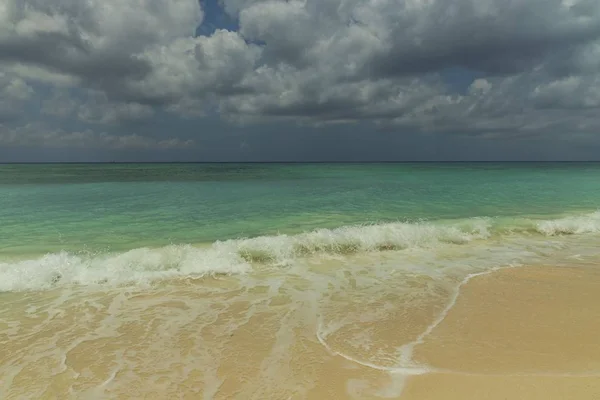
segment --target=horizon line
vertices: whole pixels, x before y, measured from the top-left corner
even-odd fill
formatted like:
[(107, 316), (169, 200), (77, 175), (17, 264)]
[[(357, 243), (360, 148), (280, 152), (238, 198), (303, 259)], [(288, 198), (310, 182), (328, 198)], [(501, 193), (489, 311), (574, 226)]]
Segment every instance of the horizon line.
[(0, 165), (55, 164), (416, 164), (420, 163), (425, 164), (439, 164), (444, 163), (448, 164), (455, 163), (600, 163), (600, 160), (436, 160), (400, 161), (393, 161), (386, 160), (382, 161), (20, 161), (6, 162), (0, 161)]

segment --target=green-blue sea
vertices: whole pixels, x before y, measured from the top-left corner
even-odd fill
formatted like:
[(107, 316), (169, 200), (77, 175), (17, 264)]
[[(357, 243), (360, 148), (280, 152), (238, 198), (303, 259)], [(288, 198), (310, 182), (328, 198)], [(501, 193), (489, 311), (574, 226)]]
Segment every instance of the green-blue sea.
[[(228, 257), (232, 263), (284, 261), (316, 253), (351, 253), (430, 246), (437, 242), (468, 242), (508, 235), (547, 236), (596, 233), (600, 228), (600, 163), (420, 163), (416, 164), (23, 164), (0, 166), (0, 261), (1, 291), (30, 285), (6, 280), (18, 265), (6, 260), (32, 260), (59, 254), (76, 255), (86, 260), (133, 250), (169, 248), (186, 245), (205, 249), (229, 243), (229, 250), (240, 257)], [(153, 265), (152, 269), (177, 270), (181, 267), (170, 262), (163, 266)], [(214, 260), (217, 272), (227, 271), (226, 260)], [(198, 267), (198, 274), (210, 273), (211, 265)], [(107, 268), (111, 266), (88, 264), (86, 268)], [(49, 268), (48, 263), (40, 263), (36, 268)], [(423, 227), (430, 227), (429, 233), (423, 233)]]

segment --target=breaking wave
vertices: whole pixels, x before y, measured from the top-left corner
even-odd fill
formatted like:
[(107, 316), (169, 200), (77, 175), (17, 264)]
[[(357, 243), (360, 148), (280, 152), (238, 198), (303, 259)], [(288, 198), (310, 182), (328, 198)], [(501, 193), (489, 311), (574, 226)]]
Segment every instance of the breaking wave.
[(296, 235), (278, 235), (216, 242), (208, 246), (174, 245), (158, 248), (140, 248), (117, 254), (79, 254), (60, 252), (33, 259), (7, 262), (0, 262), (0, 291), (44, 290), (61, 285), (124, 284), (180, 277), (198, 277), (223, 274), (243, 274), (252, 270), (254, 264), (284, 265), (304, 257), (319, 255), (343, 255), (394, 250), (398, 251), (410, 248), (435, 248), (441, 245), (461, 245), (488, 239), (501, 240), (504, 235), (527, 235), (550, 236), (600, 233), (600, 211), (550, 220), (477, 218), (464, 220), (410, 223), (391, 223), (343, 227), (335, 229), (320, 229)]

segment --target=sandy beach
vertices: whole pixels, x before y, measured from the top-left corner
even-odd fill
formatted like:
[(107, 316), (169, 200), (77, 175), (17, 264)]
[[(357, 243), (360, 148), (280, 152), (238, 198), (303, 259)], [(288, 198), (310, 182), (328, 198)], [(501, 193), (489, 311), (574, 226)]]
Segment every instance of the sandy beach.
[[(4, 355), (1, 359), (15, 368), (3, 370), (3, 399), (33, 398), (54, 399), (78, 398), (159, 399), (167, 397), (189, 399), (404, 399), (408, 400), (531, 399), (597, 399), (600, 395), (600, 351), (597, 334), (600, 330), (600, 271), (594, 267), (556, 267), (537, 266), (503, 269), (474, 277), (465, 282), (452, 303), (425, 306), (417, 310), (399, 309), (385, 320), (357, 322), (357, 328), (370, 333), (373, 342), (362, 348), (355, 343), (360, 334), (348, 328), (329, 335), (320, 324), (308, 302), (290, 301), (285, 296), (273, 297), (268, 307), (253, 314), (256, 304), (229, 299), (227, 307), (208, 321), (198, 302), (204, 299), (195, 283), (178, 287), (176, 300), (163, 292), (122, 294), (111, 298), (99, 294), (82, 304), (72, 301), (60, 302), (61, 309), (42, 322), (28, 319), (31, 331), (20, 340), (3, 339)], [(415, 365), (405, 371), (395, 369), (393, 356), (386, 362), (368, 362), (376, 352), (393, 354), (395, 346), (413, 341), (412, 361)], [(219, 309), (217, 296), (212, 299), (214, 309)], [(38, 332), (32, 332), (36, 323), (43, 328)], [(22, 304), (31, 306), (31, 301), (23, 299)], [(52, 303), (50, 292), (44, 302)], [(257, 293), (268, 289), (255, 288)]]
[(424, 344), (416, 348), (415, 359), (430, 365), (453, 373), (434, 373), (412, 378), (408, 382), (402, 398), (410, 399), (595, 399), (600, 397), (600, 348), (597, 334), (600, 330), (600, 271), (593, 268), (527, 267), (503, 270), (474, 278), (462, 288), (459, 298), (444, 320), (428, 337)]

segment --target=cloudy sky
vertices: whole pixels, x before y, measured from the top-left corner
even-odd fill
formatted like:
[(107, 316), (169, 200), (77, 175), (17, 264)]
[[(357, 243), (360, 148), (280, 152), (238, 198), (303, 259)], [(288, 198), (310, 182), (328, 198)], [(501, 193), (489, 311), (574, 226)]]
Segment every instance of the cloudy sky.
[(131, 161), (392, 160), (504, 160), (600, 159), (600, 0), (205, 0), (0, 0), (0, 161)]

